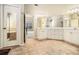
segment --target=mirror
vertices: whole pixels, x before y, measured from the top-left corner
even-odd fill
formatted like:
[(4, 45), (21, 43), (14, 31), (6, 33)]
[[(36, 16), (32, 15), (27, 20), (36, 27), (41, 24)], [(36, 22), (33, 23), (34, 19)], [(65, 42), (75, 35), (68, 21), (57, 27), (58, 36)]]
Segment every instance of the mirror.
[(46, 17), (39, 17), (38, 16), (37, 21), (38, 28), (43, 29), (46, 27)]
[(52, 27), (63, 27), (63, 16), (53, 16), (52, 19)]
[(70, 27), (79, 27), (79, 14), (78, 13), (74, 13), (69, 15), (70, 17)]
[(64, 23), (65, 23), (65, 26), (70, 27), (74, 27), (75, 28), (79, 27), (79, 8), (73, 8), (69, 10), (68, 10), (66, 14), (65, 15), (67, 19), (66, 19)]
[(16, 40), (16, 13), (11, 12), (7, 12), (7, 39), (12, 40)]
[(47, 28), (59, 27), (63, 27), (63, 16), (57, 16), (49, 17), (45, 17), (41, 16), (43, 17), (38, 17), (37, 20), (38, 28), (42, 29)]

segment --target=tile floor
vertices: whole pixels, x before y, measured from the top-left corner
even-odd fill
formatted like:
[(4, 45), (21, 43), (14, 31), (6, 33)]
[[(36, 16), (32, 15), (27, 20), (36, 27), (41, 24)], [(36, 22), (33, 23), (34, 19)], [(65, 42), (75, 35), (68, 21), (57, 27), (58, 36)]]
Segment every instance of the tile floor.
[(9, 53), (9, 55), (79, 55), (79, 47), (74, 46), (63, 41), (51, 40), (43, 40), (41, 41), (33, 39), (27, 39), (27, 40), (24, 46), (20, 46), (12, 49)]

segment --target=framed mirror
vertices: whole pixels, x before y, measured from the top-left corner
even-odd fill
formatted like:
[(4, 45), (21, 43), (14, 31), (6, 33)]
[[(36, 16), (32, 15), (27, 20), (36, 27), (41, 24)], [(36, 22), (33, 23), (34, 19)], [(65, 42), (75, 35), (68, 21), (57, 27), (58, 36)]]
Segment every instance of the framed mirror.
[(73, 13), (69, 15), (70, 19), (69, 18), (70, 24), (69, 26), (72, 27), (79, 27), (79, 14), (77, 13)]
[(42, 16), (40, 17), (38, 17), (37, 20), (38, 28), (42, 29), (47, 28), (59, 27), (63, 27), (63, 16), (50, 16), (52, 17), (48, 16), (47, 17), (43, 16), (45, 17)]

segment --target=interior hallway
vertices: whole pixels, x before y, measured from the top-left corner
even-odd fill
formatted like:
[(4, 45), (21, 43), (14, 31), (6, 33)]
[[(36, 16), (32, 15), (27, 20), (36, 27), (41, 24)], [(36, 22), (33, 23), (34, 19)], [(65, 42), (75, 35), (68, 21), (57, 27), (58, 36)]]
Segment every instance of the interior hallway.
[(78, 55), (79, 53), (79, 47), (75, 46), (74, 46), (63, 41), (51, 40), (39, 40), (31, 39), (27, 39), (26, 44), (24, 46), (18, 47), (17, 47), (13, 49), (8, 53), (11, 55)]

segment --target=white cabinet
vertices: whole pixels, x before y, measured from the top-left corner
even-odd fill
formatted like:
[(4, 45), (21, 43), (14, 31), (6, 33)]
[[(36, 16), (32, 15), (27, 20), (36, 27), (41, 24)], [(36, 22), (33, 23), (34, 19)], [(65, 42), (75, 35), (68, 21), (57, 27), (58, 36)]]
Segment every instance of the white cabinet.
[(49, 29), (47, 32), (47, 38), (52, 39), (54, 38), (54, 30), (53, 29)]
[(69, 42), (75, 44), (79, 45), (79, 29), (65, 29), (64, 32), (64, 40)]
[(45, 31), (47, 30), (38, 30), (37, 33), (37, 38), (40, 39), (46, 39), (47, 32)]
[(71, 32), (72, 34), (71, 30), (67, 29), (64, 29), (64, 40), (70, 42), (71, 42)]
[(42, 39), (48, 39), (46, 38), (50, 39), (54, 39), (63, 40), (64, 38), (62, 37), (64, 37), (63, 33), (64, 33), (62, 28), (56, 28), (52, 29), (48, 28), (50, 29), (46, 29), (40, 30), (40, 28), (37, 32), (37, 38)]
[(27, 31), (26, 35), (26, 39), (30, 38), (34, 38), (34, 31)]
[(52, 39), (57, 39), (61, 40), (64, 39), (63, 36), (63, 29), (61, 28), (57, 28), (59, 29), (54, 29), (54, 38)]
[(78, 45), (79, 45), (79, 30), (75, 30), (72, 34), (72, 43), (74, 43)]

